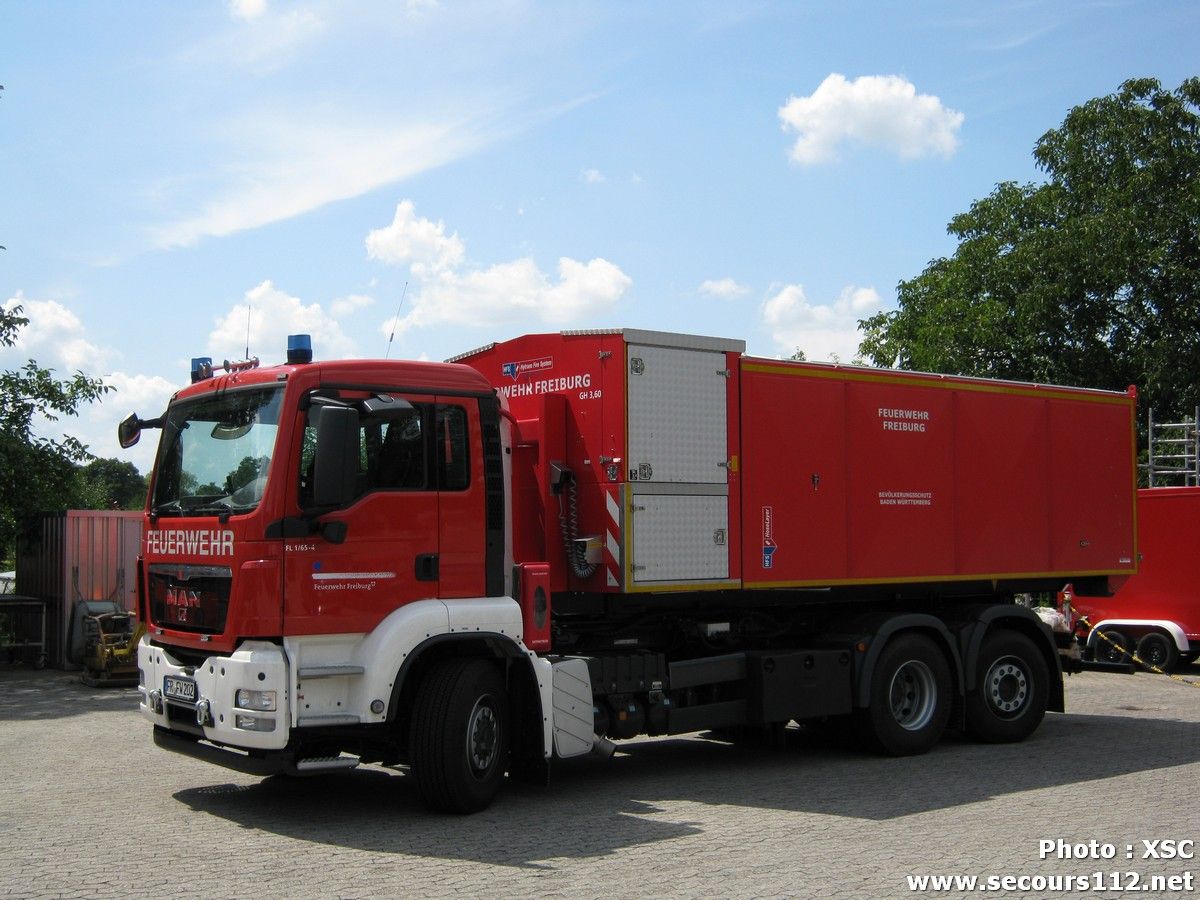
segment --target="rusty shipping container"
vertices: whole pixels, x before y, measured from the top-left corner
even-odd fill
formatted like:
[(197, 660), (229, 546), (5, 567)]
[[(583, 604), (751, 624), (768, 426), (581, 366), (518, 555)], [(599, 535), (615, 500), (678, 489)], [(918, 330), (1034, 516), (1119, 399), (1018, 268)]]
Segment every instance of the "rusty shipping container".
[(65, 655), (72, 610), (77, 600), (112, 600), (128, 611), (136, 611), (136, 566), (142, 534), (142, 514), (137, 511), (110, 511), (71, 510), (42, 516), (17, 544), (16, 593), (49, 600), (49, 664), (60, 667), (68, 665)]

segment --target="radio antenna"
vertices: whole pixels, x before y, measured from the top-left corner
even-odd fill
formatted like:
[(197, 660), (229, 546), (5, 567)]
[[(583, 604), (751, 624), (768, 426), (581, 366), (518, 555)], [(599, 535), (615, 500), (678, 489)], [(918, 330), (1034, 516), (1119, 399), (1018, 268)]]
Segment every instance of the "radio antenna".
[(252, 303), (248, 298), (247, 309), (246, 345), (244, 359), (249, 360), (250, 358), (249, 348), (251, 320), (251, 311)]
[(385, 354), (385, 360), (390, 358), (390, 352), (392, 345), (399, 316), (406, 294), (408, 282), (406, 281), (403, 288), (402, 293), (393, 322)]

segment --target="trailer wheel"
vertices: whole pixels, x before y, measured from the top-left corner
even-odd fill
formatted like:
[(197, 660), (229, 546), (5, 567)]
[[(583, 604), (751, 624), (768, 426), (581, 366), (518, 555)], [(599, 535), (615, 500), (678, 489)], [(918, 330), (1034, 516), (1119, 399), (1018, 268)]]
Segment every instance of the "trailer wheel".
[(508, 702), (503, 679), (496, 665), (483, 659), (456, 659), (440, 662), (427, 672), (414, 704), (410, 730), (410, 765), (422, 798), (430, 809), (443, 812), (465, 813), (478, 811), (488, 806), (501, 786), (507, 764), (509, 738)]
[(1144, 662), (1156, 667), (1165, 672), (1170, 672), (1177, 663), (1179, 655), (1173, 640), (1161, 632), (1150, 632), (1143, 636), (1137, 644), (1137, 655)]
[(895, 756), (915, 755), (927, 752), (935, 746), (944, 731), (951, 712), (951, 672), (945, 656), (933, 641), (921, 635), (909, 633), (896, 637), (885, 646), (871, 674), (869, 705), (864, 709), (855, 710), (856, 730), (863, 741), (878, 751)]
[(1098, 662), (1118, 664), (1129, 662), (1130, 658), (1129, 648), (1132, 643), (1125, 633), (1115, 629), (1104, 629), (1098, 634), (1093, 651), (1094, 658)]
[(967, 731), (976, 739), (992, 743), (1015, 742), (1024, 740), (1039, 726), (1044, 717), (1048, 702), (1049, 688), (1049, 673), (1045, 659), (1030, 638), (1015, 631), (1001, 629), (990, 633), (983, 641), (977, 667), (976, 688), (965, 696), (965, 711)]

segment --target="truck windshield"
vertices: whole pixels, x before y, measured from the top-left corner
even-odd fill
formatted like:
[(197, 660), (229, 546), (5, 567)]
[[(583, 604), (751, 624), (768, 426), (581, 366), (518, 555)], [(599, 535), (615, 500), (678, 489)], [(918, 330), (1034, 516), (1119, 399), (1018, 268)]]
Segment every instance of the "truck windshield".
[(282, 386), (263, 389), (248, 389), (183, 401), (171, 407), (166, 414), (159, 451), (151, 512), (161, 516), (229, 515), (248, 512), (257, 507), (264, 491), (277, 434)]

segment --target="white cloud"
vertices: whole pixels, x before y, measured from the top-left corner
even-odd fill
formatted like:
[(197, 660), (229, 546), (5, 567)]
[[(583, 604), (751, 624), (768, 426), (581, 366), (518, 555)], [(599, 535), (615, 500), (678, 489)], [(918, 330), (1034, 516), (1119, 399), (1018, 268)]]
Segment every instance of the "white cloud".
[(225, 360), (242, 360), (246, 349), (247, 319), (249, 315), (249, 348), (251, 355), (259, 357), (264, 365), (282, 361), (286, 356), (288, 334), (307, 333), (313, 336), (315, 358), (349, 358), (357, 355), (353, 341), (346, 336), (335, 316), (325, 311), (318, 302), (306, 305), (299, 299), (276, 288), (268, 279), (246, 293), (244, 302), (232, 306), (226, 314), (217, 320), (208, 340), (207, 352), (218, 366)]
[(862, 76), (850, 82), (839, 73), (829, 75), (811, 95), (803, 97), (792, 96), (778, 111), (784, 130), (799, 134), (790, 152), (791, 161), (800, 165), (811, 165), (836, 160), (839, 145), (850, 143), (881, 147), (908, 159), (930, 156), (951, 157), (958, 145), (958, 132), (964, 120), (963, 113), (945, 107), (937, 96), (917, 93), (912, 83), (898, 76)]
[[(465, 247), (456, 233), (447, 237), (444, 223), (417, 217), (411, 201), (399, 203), (393, 224), (367, 235), (368, 255), (383, 262), (408, 265), (417, 284), (409, 291), (413, 299), (408, 312), (395, 327), (397, 331), (440, 324), (470, 325), (527, 322), (554, 324), (575, 323), (598, 316), (614, 308), (633, 282), (618, 266), (600, 257), (584, 262), (565, 257), (558, 260), (557, 280), (543, 272), (531, 258), (526, 257), (481, 268), (464, 265)], [(393, 322), (389, 319), (380, 325), (382, 333), (391, 334)]]
[(259, 18), (265, 14), (267, 9), (267, 0), (229, 0), (230, 13), (235, 18), (248, 21)]
[(393, 221), (389, 226), (371, 231), (365, 240), (369, 258), (392, 264), (409, 264), (417, 277), (424, 277), (455, 267), (463, 261), (465, 247), (456, 233), (446, 237), (444, 223), (416, 217), (414, 203), (409, 199), (398, 204)]
[(595, 168), (589, 168), (584, 170), (581, 174), (583, 181), (588, 184), (600, 184), (606, 181), (604, 174)]
[(268, 0), (228, 0), (229, 13), (235, 23), (215, 36), (203, 39), (181, 55), (184, 62), (244, 70), (259, 76), (278, 72), (296, 61), (302, 52), (326, 32), (326, 24), (313, 3), (288, 3), (282, 8), (272, 8)]
[(22, 314), (30, 322), (18, 331), (15, 344), (1, 355), (24, 362), (27, 358), (35, 358), (41, 366), (55, 369), (59, 374), (70, 374), (77, 370), (91, 371), (107, 362), (111, 354), (85, 339), (83, 322), (72, 312), (55, 300), (30, 300), (19, 292), (2, 305), (7, 312), (19, 305), (23, 310)]
[(151, 241), (161, 249), (189, 246), (206, 237), (221, 237), (308, 213), (334, 201), (351, 198), (442, 165), (473, 152), (489, 140), (468, 125), (449, 121), (402, 126), (346, 123), (318, 116), (305, 121), (286, 117), (242, 122), (232, 136), (231, 158), (237, 159), (236, 174), (194, 213), (151, 229)]
[(706, 280), (699, 285), (698, 291), (703, 294), (724, 299), (732, 299), (749, 294), (750, 288), (738, 283), (733, 279), (728, 277), (716, 280)]
[(845, 287), (833, 304), (814, 304), (809, 301), (802, 285), (794, 284), (785, 286), (763, 303), (762, 318), (783, 354), (789, 355), (798, 348), (803, 351), (808, 359), (814, 361), (831, 360), (836, 356), (841, 362), (849, 362), (856, 356), (861, 337), (858, 330), (858, 321), (882, 310), (882, 300), (874, 288)]
[(354, 294), (335, 299), (331, 305), (331, 313), (336, 318), (347, 317), (364, 308), (373, 304), (374, 300), (371, 296)]

